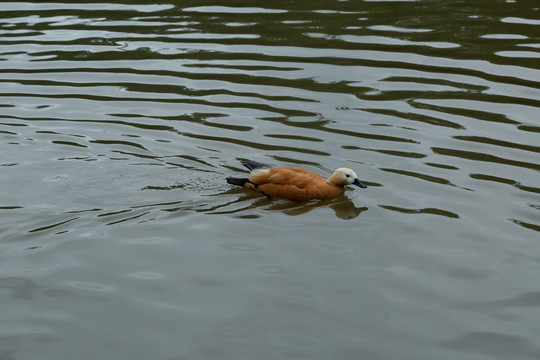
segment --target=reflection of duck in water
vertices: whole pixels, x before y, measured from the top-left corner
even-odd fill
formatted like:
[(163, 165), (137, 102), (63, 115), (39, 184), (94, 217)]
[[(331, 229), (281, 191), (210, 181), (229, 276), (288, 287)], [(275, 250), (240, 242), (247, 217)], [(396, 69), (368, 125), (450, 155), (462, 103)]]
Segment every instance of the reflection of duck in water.
[(225, 180), (230, 184), (241, 186), (254, 190), (270, 197), (278, 197), (301, 202), (316, 199), (328, 199), (336, 197), (344, 193), (344, 185), (355, 185), (365, 189), (367, 186), (358, 180), (356, 173), (352, 170), (347, 168), (338, 168), (327, 180), (317, 174), (308, 170), (296, 167), (292, 167), (272, 168), (271, 166), (253, 161), (244, 161), (241, 163), (251, 171), (248, 178), (239, 178), (229, 177)]
[(269, 211), (276, 210), (280, 211), (287, 215), (293, 216), (302, 215), (320, 207), (330, 207), (335, 213), (336, 217), (346, 220), (354, 219), (363, 212), (369, 209), (366, 207), (359, 207), (358, 209), (352, 201), (343, 196), (343, 198), (339, 197), (334, 199), (303, 203), (285, 202), (274, 202), (270, 205), (266, 202), (260, 202), (256, 203), (256, 206), (265, 206), (264, 209)]

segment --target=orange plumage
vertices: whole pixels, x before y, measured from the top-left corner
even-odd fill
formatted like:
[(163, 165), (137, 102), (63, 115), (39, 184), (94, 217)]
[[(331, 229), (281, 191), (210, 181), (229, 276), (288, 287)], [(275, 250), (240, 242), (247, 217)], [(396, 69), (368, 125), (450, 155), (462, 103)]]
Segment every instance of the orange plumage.
[(246, 161), (241, 163), (251, 171), (248, 178), (238, 178), (228, 177), (226, 181), (230, 184), (241, 186), (251, 189), (271, 197), (278, 197), (300, 202), (307, 201), (314, 199), (328, 199), (336, 197), (344, 193), (344, 185), (355, 185), (364, 188), (367, 186), (359, 181), (354, 171), (347, 168), (343, 168), (337, 169), (327, 180), (312, 171), (296, 167), (291, 167), (273, 168), (264, 164), (252, 161)]

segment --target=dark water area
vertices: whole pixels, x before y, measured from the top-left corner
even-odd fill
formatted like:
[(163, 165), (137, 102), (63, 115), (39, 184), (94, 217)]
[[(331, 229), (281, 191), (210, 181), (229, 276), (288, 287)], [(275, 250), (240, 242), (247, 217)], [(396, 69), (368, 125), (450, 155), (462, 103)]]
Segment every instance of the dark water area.
[[(540, 359), (540, 3), (533, 1), (248, 1), (159, 3), (149, 2), (0, 2), (0, 359), (235, 359), (435, 359), (439, 360)], [(326, 176), (339, 167), (353, 168), (368, 189), (349, 189), (337, 199), (299, 203), (267, 198), (225, 183), (225, 177), (247, 174), (239, 162), (248, 159), (279, 166), (300, 166)]]

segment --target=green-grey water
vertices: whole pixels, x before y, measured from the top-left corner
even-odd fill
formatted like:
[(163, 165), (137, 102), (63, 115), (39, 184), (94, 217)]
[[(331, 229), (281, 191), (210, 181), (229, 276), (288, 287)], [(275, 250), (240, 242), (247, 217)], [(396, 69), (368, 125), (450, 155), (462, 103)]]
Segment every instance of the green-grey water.
[[(0, 360), (55, 359), (205, 359), (236, 360), (295, 359), (536, 360), (540, 358), (540, 6), (535, 1), (270, 1), (100, 2), (0, 2)], [(348, 189), (343, 196), (330, 201), (299, 203), (269, 199), (225, 183), (225, 177), (246, 174), (239, 161), (248, 159), (280, 166), (301, 166), (327, 177), (337, 167), (353, 167), (368, 189)]]

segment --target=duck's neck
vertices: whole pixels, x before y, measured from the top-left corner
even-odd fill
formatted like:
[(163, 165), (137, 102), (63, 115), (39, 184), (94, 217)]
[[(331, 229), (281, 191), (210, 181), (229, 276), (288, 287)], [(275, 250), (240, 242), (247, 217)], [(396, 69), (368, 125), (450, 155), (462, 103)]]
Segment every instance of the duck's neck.
[(328, 184), (334, 186), (338, 186), (343, 187), (343, 185), (338, 185), (336, 180), (336, 175), (334, 174), (332, 174), (326, 181)]

